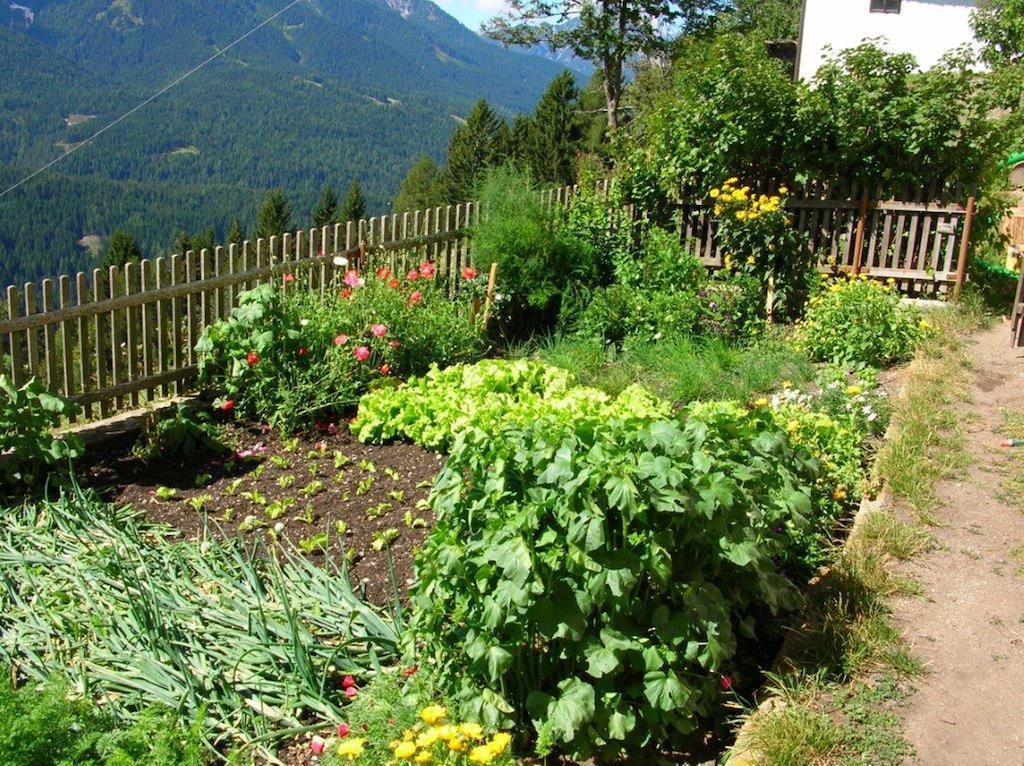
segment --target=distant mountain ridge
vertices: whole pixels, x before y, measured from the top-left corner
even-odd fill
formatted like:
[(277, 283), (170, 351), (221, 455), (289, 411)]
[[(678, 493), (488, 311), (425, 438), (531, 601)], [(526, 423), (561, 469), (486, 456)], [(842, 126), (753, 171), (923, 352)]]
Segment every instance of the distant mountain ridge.
[[(340, 188), (358, 176), (375, 212), (387, 204), (408, 167), (424, 152), (439, 159), (458, 120), (482, 96), (507, 115), (528, 110), (562, 67), (541, 58), (497, 47), (464, 27), (430, 0), (306, 0), (90, 146), (65, 159), (55, 170), (68, 176), (161, 185), (158, 193), (139, 195), (139, 207), (119, 222), (77, 182), (75, 199), (59, 193), (44, 206), (35, 197), (42, 187), (31, 185), (0, 200), (0, 282), (51, 273), (57, 263), (89, 262), (75, 242), (88, 234), (108, 236), (116, 226), (129, 226), (148, 250), (166, 247), (177, 229), (194, 231), (212, 226), (222, 235), (229, 222), (221, 217), (203, 220), (191, 209), (177, 217), (145, 209), (175, 184), (196, 189), (211, 185), (253, 205), (267, 188), (282, 187), (304, 208), (296, 210), (296, 225), (307, 223), (307, 203), (327, 181)], [(7, 167), (5, 178), (48, 161), (283, 7), (286, 0), (7, 0), (7, 23), (0, 27), (0, 53), (11, 68), (0, 97), (0, 163)], [(36, 223), (54, 234), (24, 241), (26, 210), (45, 219)]]

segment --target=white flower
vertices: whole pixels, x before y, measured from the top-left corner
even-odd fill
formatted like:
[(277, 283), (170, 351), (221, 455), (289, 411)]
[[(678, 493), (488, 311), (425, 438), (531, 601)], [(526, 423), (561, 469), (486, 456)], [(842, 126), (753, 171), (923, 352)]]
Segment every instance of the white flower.
[(300, 326), (304, 327), (309, 325), (310, 321), (309, 319), (304, 318), (300, 320)]
[(335, 256), (333, 259), (333, 265), (340, 267), (347, 267), (349, 262), (345, 257), (341, 256)]
[(273, 529), (276, 534), (280, 534), (284, 530), (285, 526), (282, 522), (278, 522), (274, 525)]

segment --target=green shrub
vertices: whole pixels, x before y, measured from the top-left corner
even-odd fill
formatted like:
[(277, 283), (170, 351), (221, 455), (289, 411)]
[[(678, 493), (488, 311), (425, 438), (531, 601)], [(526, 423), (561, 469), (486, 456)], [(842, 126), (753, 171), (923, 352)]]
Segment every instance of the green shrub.
[(808, 301), (806, 313), (797, 330), (797, 342), (817, 361), (821, 361), (884, 368), (910, 359), (929, 326), (914, 308), (902, 304), (899, 295), (892, 286), (860, 278), (851, 277), (834, 282)]
[(528, 175), (506, 166), (489, 170), (479, 194), (483, 218), (472, 230), (472, 244), (475, 261), (485, 267), (498, 263), (498, 292), (502, 298), (496, 305), (495, 315), (506, 334), (519, 337), (538, 327), (550, 326), (558, 316), (561, 296), (572, 285), (594, 285), (599, 282), (600, 263), (607, 262), (606, 254), (597, 252), (593, 244), (563, 224), (561, 213), (543, 207), (539, 193)]
[(179, 404), (166, 411), (154, 414), (147, 422), (144, 430), (133, 448), (133, 454), (145, 461), (164, 460), (177, 456), (192, 457), (202, 449), (215, 454), (228, 450), (220, 439), (220, 431), (215, 424), (211, 423), (207, 413), (192, 410), (187, 406)]
[(641, 418), (628, 422), (592, 407), (568, 421), (557, 415), (536, 415), (526, 424), (498, 429), (468, 428), (459, 433), (431, 499), (438, 523), (416, 560), (419, 578), (409, 639), (482, 721), (534, 726), (538, 752), (560, 749), (579, 757), (670, 746), (675, 736), (692, 730), (717, 704), (721, 677), (736, 649), (737, 635), (755, 631), (752, 613), (794, 607), (799, 597), (774, 562), (789, 557), (798, 531), (808, 527), (816, 506), (817, 463), (804, 448), (792, 444), (769, 411), (721, 403), (687, 411), (681, 421)]
[(182, 730), (172, 714), (156, 709), (148, 711), (133, 725), (123, 728), (86, 700), (73, 697), (64, 683), (55, 680), (42, 684), (31, 684), (15, 690), (6, 679), (0, 682), (0, 763), (4, 766), (203, 766), (207, 761), (198, 729)]
[(400, 278), (383, 269), (365, 278), (350, 270), (341, 292), (283, 291), (267, 284), (242, 294), (230, 318), (208, 328), (199, 342), (201, 382), (223, 389), (222, 407), (289, 431), (328, 417), (353, 404), (368, 387), (387, 384), (390, 378), (424, 373), (433, 362), (442, 366), (479, 357), (484, 349), (481, 324), (472, 322), (467, 305), (453, 302), (434, 284), (434, 265), (428, 263)]
[(426, 447), (447, 449), (464, 430), (496, 433), (504, 428), (522, 426), (539, 417), (555, 417), (569, 424), (589, 413), (600, 412), (632, 421), (668, 415), (669, 406), (639, 387), (630, 387), (614, 398), (598, 390), (576, 385), (574, 377), (566, 370), (523, 359), (515, 360), (485, 360), (474, 365), (454, 366), (444, 370), (433, 369), (424, 377), (411, 379), (399, 389), (373, 391), (361, 400), (357, 417), (351, 426), (362, 442), (379, 442), (404, 438)]
[(35, 486), (50, 474), (52, 466), (61, 467), (83, 454), (84, 446), (80, 438), (72, 434), (56, 437), (50, 432), (77, 409), (66, 400), (47, 392), (44, 386), (34, 378), (18, 389), (6, 375), (0, 375), (0, 484), (27, 486)]

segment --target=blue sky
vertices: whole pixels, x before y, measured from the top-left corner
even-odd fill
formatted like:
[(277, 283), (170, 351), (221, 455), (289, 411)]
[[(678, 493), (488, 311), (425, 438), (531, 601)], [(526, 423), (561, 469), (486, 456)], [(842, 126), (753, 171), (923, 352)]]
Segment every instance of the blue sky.
[(455, 17), (465, 25), (474, 31), (478, 31), (481, 23), (500, 13), (505, 7), (504, 0), (435, 0), (444, 10)]

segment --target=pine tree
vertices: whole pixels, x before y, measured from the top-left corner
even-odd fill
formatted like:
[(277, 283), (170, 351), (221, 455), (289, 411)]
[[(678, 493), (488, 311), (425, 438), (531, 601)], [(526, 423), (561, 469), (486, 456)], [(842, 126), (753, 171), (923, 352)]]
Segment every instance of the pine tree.
[(464, 124), (455, 131), (449, 144), (448, 159), (444, 174), (444, 190), (447, 201), (454, 204), (462, 203), (472, 199), (477, 184), (486, 168), (499, 164), (507, 159), (510, 140), (508, 126), (483, 99), (476, 103)]
[(142, 257), (142, 252), (133, 235), (118, 228), (112, 235), (102, 256), (101, 266), (105, 268), (112, 266), (122, 267), (127, 263), (140, 261)]
[(572, 74), (566, 71), (555, 78), (539, 101), (527, 132), (525, 152), (525, 163), (537, 182), (567, 186), (574, 182), (576, 153), (580, 150), (582, 138), (582, 127), (578, 107), (579, 93)]
[(229, 245), (236, 245), (240, 247), (244, 244), (245, 235), (240, 222), (239, 219), (236, 218), (231, 221), (227, 237), (227, 241)]
[(394, 212), (401, 213), (411, 211), (422, 210), (440, 205), (444, 200), (444, 193), (441, 183), (442, 170), (433, 159), (424, 155), (414, 164), (401, 184), (394, 203)]
[(366, 204), (361, 189), (361, 185), (358, 179), (354, 179), (350, 185), (342, 206), (339, 221), (343, 223), (351, 221), (358, 221), (365, 218), (366, 210)]
[(198, 233), (191, 237), (191, 248), (195, 253), (199, 253), (204, 249), (212, 251), (217, 247), (216, 235), (212, 227)]
[(192, 249), (191, 238), (185, 231), (179, 231), (174, 238), (172, 246), (172, 253), (183, 255)]
[(320, 200), (313, 212), (313, 227), (319, 230), (326, 226), (335, 222), (338, 211), (338, 198), (332, 186), (327, 185), (324, 189)]
[(272, 236), (279, 236), (290, 230), (292, 213), (290, 203), (282, 190), (276, 189), (268, 193), (258, 213), (256, 228), (256, 238), (268, 238)]

